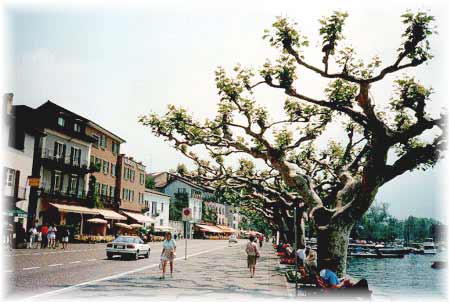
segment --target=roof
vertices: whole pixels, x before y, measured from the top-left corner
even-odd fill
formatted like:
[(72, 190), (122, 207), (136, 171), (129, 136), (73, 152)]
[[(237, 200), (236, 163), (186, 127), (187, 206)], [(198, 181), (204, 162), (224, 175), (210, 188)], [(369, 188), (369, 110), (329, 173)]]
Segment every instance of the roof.
[(99, 209), (99, 214), (103, 216), (106, 219), (122, 220), (126, 220), (127, 218), (124, 216), (114, 211), (105, 209)]
[[(184, 183), (190, 185), (188, 186), (194, 187), (200, 189), (204, 191), (210, 191), (211, 189), (201, 185), (199, 185), (193, 182), (187, 178), (185, 177), (180, 176), (180, 175), (168, 172), (158, 172), (156, 173), (148, 174), (154, 178), (155, 178), (155, 187), (160, 188), (166, 187), (168, 185), (176, 180), (177, 180)], [(158, 179), (156, 178), (165, 173), (167, 177)]]
[(103, 132), (107, 134), (111, 137), (117, 141), (118, 141), (121, 143), (125, 143), (126, 141), (120, 137), (109, 131), (104, 128), (96, 123), (90, 120), (87, 124), (91, 127), (98, 130)]
[(147, 216), (137, 213), (122, 211), (122, 213), (131, 218), (137, 221), (137, 222), (144, 223), (148, 222), (149, 223), (154, 223), (155, 221), (156, 220), (152, 218), (148, 216)]
[(172, 196), (166, 194), (159, 191), (146, 188), (145, 191), (146, 193), (150, 193), (163, 196), (170, 197)]

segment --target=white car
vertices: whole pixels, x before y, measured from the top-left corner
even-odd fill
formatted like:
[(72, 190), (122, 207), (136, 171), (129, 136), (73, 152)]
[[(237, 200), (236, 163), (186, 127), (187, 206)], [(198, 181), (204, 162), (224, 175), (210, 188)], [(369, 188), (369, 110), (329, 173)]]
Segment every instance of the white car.
[(112, 259), (114, 255), (119, 255), (123, 257), (126, 256), (131, 257), (136, 260), (138, 260), (139, 256), (143, 256), (148, 259), (150, 255), (150, 246), (142, 241), (139, 237), (133, 236), (119, 236), (112, 242), (107, 244), (106, 249), (106, 254), (108, 259)]
[(238, 242), (235, 234), (231, 234), (229, 238), (229, 243), (233, 243), (231, 242), (236, 243)]

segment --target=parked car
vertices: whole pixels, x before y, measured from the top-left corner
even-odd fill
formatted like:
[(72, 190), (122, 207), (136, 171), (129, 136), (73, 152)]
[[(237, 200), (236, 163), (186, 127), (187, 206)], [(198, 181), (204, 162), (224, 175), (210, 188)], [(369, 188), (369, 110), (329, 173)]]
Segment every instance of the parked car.
[(146, 245), (143, 240), (136, 236), (119, 236), (114, 240), (110, 243), (107, 244), (106, 249), (106, 254), (108, 259), (112, 259), (114, 255), (119, 255), (122, 257), (131, 257), (136, 260), (138, 260), (140, 256), (144, 256), (145, 258), (149, 258), (150, 254), (150, 247), (147, 243)]
[(237, 243), (237, 241), (238, 243), (237, 238), (235, 234), (231, 234), (229, 238), (229, 243), (230, 243), (234, 242), (232, 243)]

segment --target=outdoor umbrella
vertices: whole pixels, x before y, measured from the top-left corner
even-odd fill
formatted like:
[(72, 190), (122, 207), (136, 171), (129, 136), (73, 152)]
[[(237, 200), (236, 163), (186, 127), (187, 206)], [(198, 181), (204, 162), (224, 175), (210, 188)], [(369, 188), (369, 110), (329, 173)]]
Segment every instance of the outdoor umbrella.
[(120, 223), (115, 223), (116, 226), (128, 229), (132, 229), (132, 228), (130, 225), (123, 223), (118, 222)]
[(86, 220), (91, 223), (106, 224), (107, 222), (108, 221), (103, 219), (97, 218), (94, 218)]
[(135, 223), (129, 225), (134, 228), (139, 228), (143, 227), (143, 225)]

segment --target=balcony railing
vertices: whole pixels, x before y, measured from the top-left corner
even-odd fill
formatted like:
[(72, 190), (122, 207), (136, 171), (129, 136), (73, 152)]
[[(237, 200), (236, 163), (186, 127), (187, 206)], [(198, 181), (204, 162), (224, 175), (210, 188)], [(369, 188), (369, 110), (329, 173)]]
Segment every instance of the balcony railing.
[(81, 190), (75, 191), (77, 190), (62, 189), (52, 188), (49, 186), (45, 184), (43, 184), (40, 190), (41, 196), (45, 196), (55, 198), (67, 199), (82, 200), (87, 199), (87, 191)]
[(5, 196), (10, 197), (16, 198), (18, 200), (25, 200), (27, 197), (27, 189), (26, 187), (22, 187), (6, 186), (3, 188), (3, 192)]
[(54, 150), (48, 149), (43, 149), (42, 152), (42, 158), (50, 160), (56, 163), (67, 165), (74, 167), (88, 169), (88, 164), (89, 164), (87, 160), (79, 160), (74, 158), (69, 155), (64, 155), (56, 154), (55, 155)]

